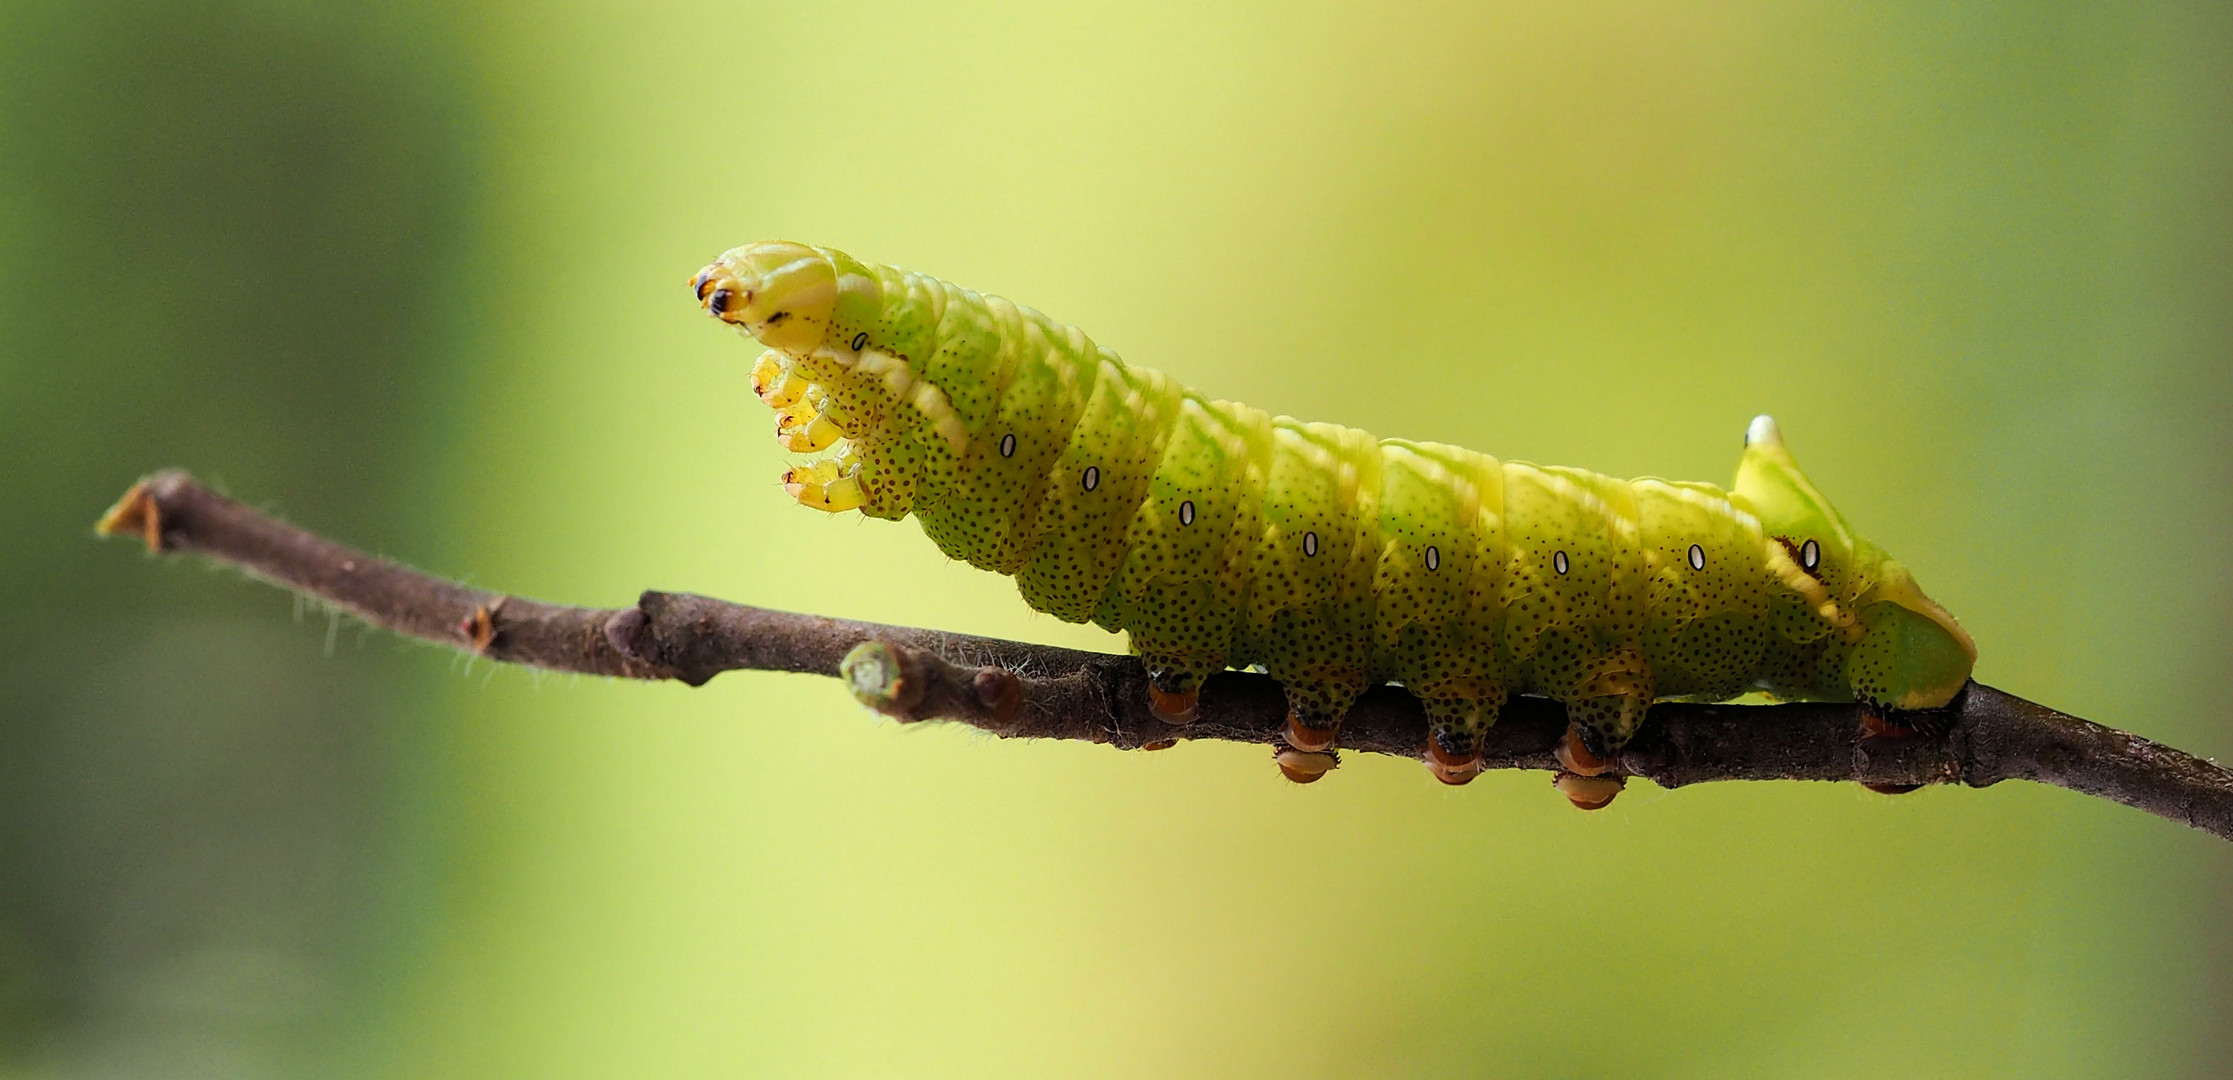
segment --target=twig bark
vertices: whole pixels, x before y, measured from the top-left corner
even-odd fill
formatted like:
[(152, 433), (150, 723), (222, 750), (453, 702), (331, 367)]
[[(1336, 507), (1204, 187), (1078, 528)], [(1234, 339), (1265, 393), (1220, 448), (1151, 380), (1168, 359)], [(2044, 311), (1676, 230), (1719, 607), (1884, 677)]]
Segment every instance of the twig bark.
[[(861, 701), (903, 721), (951, 719), (1006, 737), (1062, 738), (1142, 750), (1205, 738), (1278, 745), (1285, 706), (1278, 686), (1265, 676), (1231, 671), (1212, 678), (1202, 693), (1197, 721), (1181, 728), (1160, 722), (1147, 710), (1146, 674), (1134, 658), (762, 609), (684, 593), (644, 592), (632, 608), (602, 609), (562, 606), (473, 589), (350, 548), (264, 515), (173, 470), (135, 485), (99, 523), (101, 533), (138, 535), (155, 552), (192, 552), (236, 567), (396, 632), (461, 648), (492, 659), (549, 669), (637, 679), (674, 679), (696, 686), (727, 670), (776, 670), (842, 677)], [(2110, 799), (2233, 840), (2233, 772), (2188, 754), (1973, 683), (1953, 705), (1920, 726), (1937, 734), (1858, 739), (1861, 711), (1855, 704), (1714, 705), (1661, 703), (1619, 758), (1619, 771), (1670, 788), (1716, 780), (1858, 781), (1888, 788), (1952, 782), (1981, 788), (2011, 778), (2047, 783)], [(1341, 741), (1347, 750), (1420, 758), (1426, 727), (1416, 700), (1400, 689), (1382, 688), (1366, 695), (1343, 723)], [(1515, 698), (1489, 734), (1487, 767), (1555, 770), (1552, 750), (1566, 723), (1562, 707), (1545, 699)]]

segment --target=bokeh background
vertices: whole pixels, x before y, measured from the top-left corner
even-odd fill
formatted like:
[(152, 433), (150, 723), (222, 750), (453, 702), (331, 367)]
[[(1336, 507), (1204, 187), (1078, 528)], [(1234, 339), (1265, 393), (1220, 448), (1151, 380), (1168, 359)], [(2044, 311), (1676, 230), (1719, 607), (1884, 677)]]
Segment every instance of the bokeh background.
[(1115, 650), (1120, 640), (1027, 612), (1006, 580), (946, 562), (913, 526), (828, 518), (789, 506), (744, 346), (697, 313), (683, 281), (722, 248), (773, 236), (833, 245), (1031, 303), (1202, 389), (1292, 414), (1610, 472), (1727, 480), (1748, 417), (1773, 411), (1819, 484), (1974, 630), (1986, 682), (2205, 754), (2232, 755), (2233, 8), (2186, 3), (1978, 4), (1027, 5), (9, 0), (0, 4), (0, 1076), (2223, 1076), (2233, 1069), (2233, 847), (2105, 802), (2022, 784), (1881, 798), (1842, 784), (1632, 788), (1605, 814), (1573, 813), (1538, 774), (1497, 774), (1449, 791), (1403, 760), (1359, 760), (1307, 790), (1282, 783), (1259, 748), (1193, 744), (1153, 756), (900, 727), (869, 717), (829, 679), (733, 673), (700, 690), (535, 676), (378, 635), (231, 574), (94, 541), (89, 523), (141, 472), (177, 464), (335, 537), (498, 590), (603, 605), (661, 586), (816, 612)]

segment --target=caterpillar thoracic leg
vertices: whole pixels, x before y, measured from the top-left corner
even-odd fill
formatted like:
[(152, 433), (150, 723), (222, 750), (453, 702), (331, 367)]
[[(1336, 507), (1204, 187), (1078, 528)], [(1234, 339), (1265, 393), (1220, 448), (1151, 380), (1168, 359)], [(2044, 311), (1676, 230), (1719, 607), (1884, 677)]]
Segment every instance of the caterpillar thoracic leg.
[(835, 462), (821, 462), (810, 466), (788, 470), (784, 476), (785, 491), (803, 505), (833, 513), (860, 508), (866, 499), (856, 476), (841, 473)]
[(822, 411), (805, 411), (812, 408), (810, 404), (802, 408), (796, 407), (778, 412), (778, 442), (786, 449), (795, 453), (816, 453), (827, 449), (844, 436), (844, 432)]
[(798, 402), (806, 393), (810, 383), (792, 370), (780, 353), (770, 350), (757, 361), (752, 376), (754, 391), (771, 409), (784, 410)]

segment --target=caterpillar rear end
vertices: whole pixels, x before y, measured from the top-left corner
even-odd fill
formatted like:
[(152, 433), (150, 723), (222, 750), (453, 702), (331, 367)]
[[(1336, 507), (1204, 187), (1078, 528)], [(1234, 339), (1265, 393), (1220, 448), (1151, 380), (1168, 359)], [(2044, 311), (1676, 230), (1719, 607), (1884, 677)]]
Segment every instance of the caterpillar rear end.
[(1568, 709), (1558, 785), (1578, 807), (1603, 807), (1619, 791), (1616, 758), (1656, 699), (1725, 700), (1756, 688), (1787, 699), (1855, 700), (1885, 711), (1943, 707), (1968, 680), (1976, 650), (1965, 630), (1878, 547), (1857, 537), (1801, 471), (1768, 416), (1751, 423), (1733, 488), (1508, 462), (1454, 446), (1389, 439), (1207, 398), (1024, 306), (830, 250), (777, 241), (730, 250), (691, 281), (705, 310), (766, 346), (753, 371), (754, 389), (776, 413), (778, 441), (809, 459), (786, 472), (785, 489), (804, 506), (895, 519), (913, 515), (947, 555), (1015, 578), (1027, 603), (1040, 611), (1125, 632), (1150, 673), (1152, 709), (1173, 724), (1191, 721), (1204, 679), (1228, 667), (1260, 665), (1284, 687), (1290, 708), (1277, 765), (1292, 781), (1311, 782), (1334, 766), (1341, 718), (1368, 686), (1398, 682), (1420, 698), (1431, 725), (1422, 757), (1436, 778), (1460, 785), (1480, 772), (1482, 737), (1511, 693), (1553, 697)]

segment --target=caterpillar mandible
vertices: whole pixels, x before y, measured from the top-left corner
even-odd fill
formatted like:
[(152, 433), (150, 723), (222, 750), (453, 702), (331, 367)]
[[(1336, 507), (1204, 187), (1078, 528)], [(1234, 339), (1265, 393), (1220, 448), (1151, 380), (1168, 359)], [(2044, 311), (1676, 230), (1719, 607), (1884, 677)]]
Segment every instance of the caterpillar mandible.
[(773, 241), (730, 250), (690, 282), (704, 310), (768, 347), (751, 372), (755, 391), (776, 412), (779, 443), (812, 459), (784, 475), (785, 490), (806, 506), (896, 520), (912, 514), (947, 556), (1014, 577), (1027, 604), (1064, 619), (1124, 631), (1150, 673), (1150, 707), (1168, 723), (1191, 722), (1202, 682), (1223, 668), (1259, 665), (1282, 685), (1290, 706), (1277, 763), (1290, 780), (1311, 782), (1333, 766), (1340, 719), (1368, 686), (1395, 681), (1419, 697), (1430, 724), (1424, 761), (1439, 780), (1462, 785), (1481, 771), (1481, 739), (1509, 694), (1545, 695), (1567, 706), (1558, 785), (1578, 807), (1603, 807), (1620, 789), (1613, 761), (1656, 699), (1725, 700), (1755, 688), (1789, 699), (1848, 700), (1899, 711), (1946, 706), (1967, 681), (1977, 654), (1968, 633), (1880, 548), (1858, 537), (1802, 472), (1769, 416), (1752, 421), (1732, 488), (1509, 462), (1453, 446), (1385, 438), (1206, 398), (1025, 306), (831, 250)]

